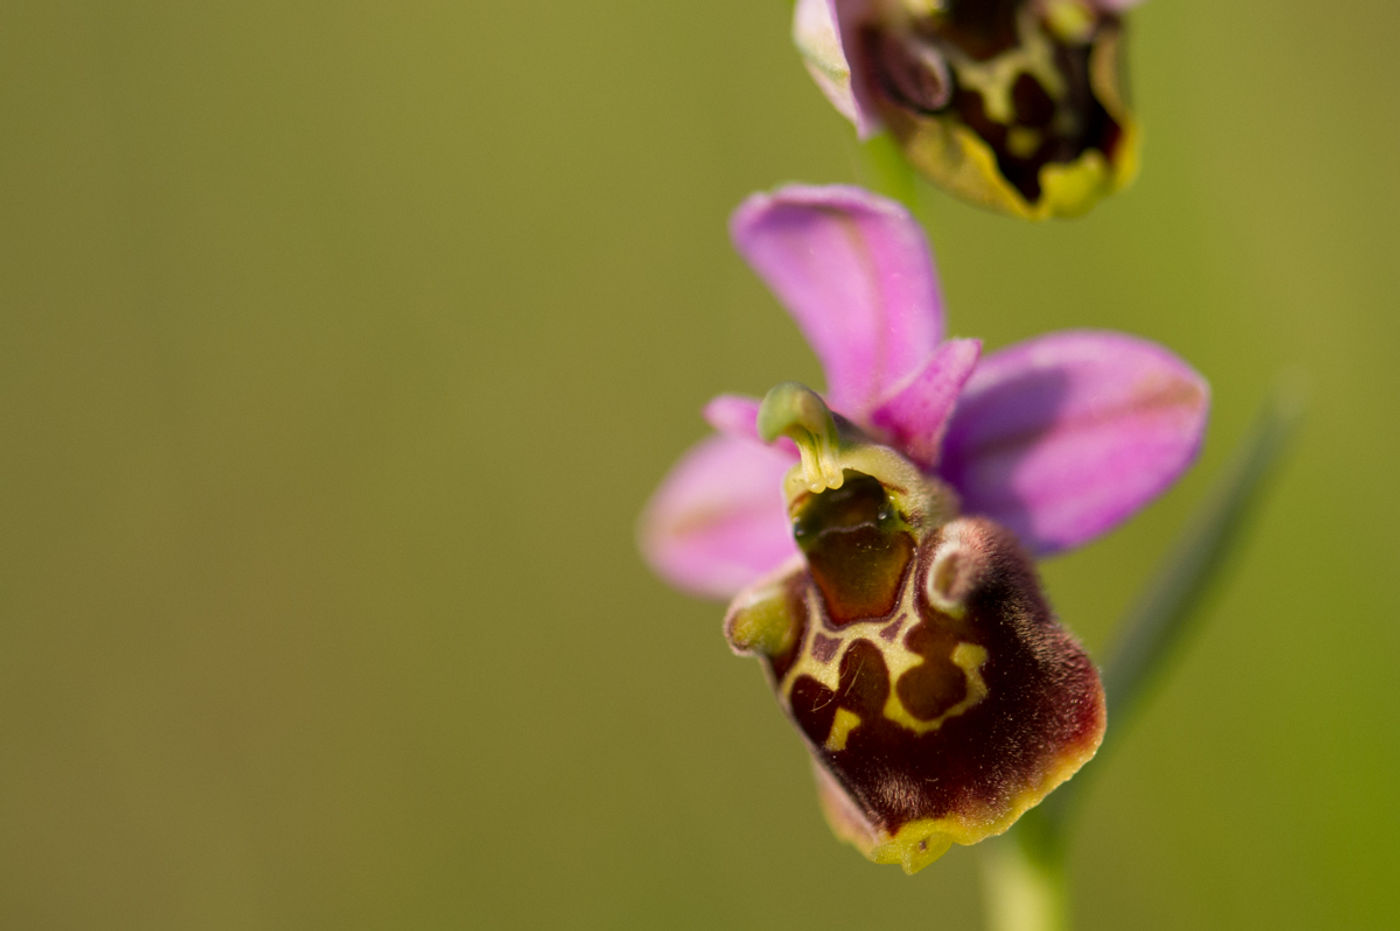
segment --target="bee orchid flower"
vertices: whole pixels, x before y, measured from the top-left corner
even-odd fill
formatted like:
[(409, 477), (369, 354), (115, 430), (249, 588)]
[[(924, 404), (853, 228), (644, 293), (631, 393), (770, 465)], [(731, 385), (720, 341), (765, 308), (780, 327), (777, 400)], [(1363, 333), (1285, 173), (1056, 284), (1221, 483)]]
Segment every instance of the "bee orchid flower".
[(1078, 545), (1114, 527), (1165, 489), (1193, 461), (1208, 414), (1208, 386), (1193, 369), (1162, 347), (1122, 333), (1066, 330), (983, 355), (978, 340), (945, 338), (942, 301), (931, 256), (919, 226), (901, 206), (856, 188), (792, 186), (748, 199), (735, 214), (731, 228), (737, 247), (788, 309), (823, 363), (825, 394), (786, 382), (759, 399), (724, 394), (705, 408), (716, 433), (689, 451), (657, 490), (640, 521), (642, 551), (659, 575), (692, 594), (731, 599), (724, 630), (736, 653), (759, 656), (778, 699), (813, 754), (822, 806), (834, 830), (872, 859), (918, 870), (956, 843), (969, 844), (1003, 831), (1094, 755), (1104, 728), (1103, 694), (1095, 668), (1075, 640), (1058, 625), (1043, 595), (1031, 560)]
[(1121, 75), (1122, 26), (1119, 14), (1136, 0), (797, 0), (793, 37), (815, 81), (841, 113), (853, 121), (862, 139), (886, 128), (919, 172), (959, 196), (992, 209), (1031, 219), (1079, 214), (1132, 179), (1137, 169), (1137, 128), (1125, 104)]

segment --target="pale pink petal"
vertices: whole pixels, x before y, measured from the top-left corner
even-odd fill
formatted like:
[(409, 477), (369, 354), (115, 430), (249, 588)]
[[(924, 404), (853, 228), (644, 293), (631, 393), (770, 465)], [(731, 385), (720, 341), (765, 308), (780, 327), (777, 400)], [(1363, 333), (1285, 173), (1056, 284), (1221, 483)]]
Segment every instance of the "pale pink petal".
[(921, 228), (902, 206), (854, 187), (792, 186), (748, 198), (735, 213), (730, 226), (736, 246), (789, 310), (823, 364), (828, 382), (826, 399), (833, 409), (861, 424), (880, 399), (917, 371), (943, 336), (943, 311), (931, 255)]
[(671, 584), (698, 595), (726, 599), (797, 552), (786, 513), (782, 489), (783, 476), (796, 459), (779, 449), (727, 436), (713, 436), (692, 447), (668, 475), (645, 508), (639, 526), (639, 547), (652, 568)]
[(761, 442), (756, 425), (758, 411), (762, 400), (747, 396), (725, 394), (717, 396), (707, 403), (703, 411), (704, 420), (721, 434)]
[(955, 339), (943, 343), (909, 382), (872, 412), (871, 421), (884, 437), (920, 465), (931, 469), (938, 461), (941, 444), (953, 410), (964, 384), (972, 373), (980, 355), (981, 344), (979, 340)]
[[(762, 402), (754, 397), (725, 394), (717, 396), (707, 403), (703, 411), (704, 419), (719, 433), (757, 443), (763, 443), (757, 428), (757, 415)], [(777, 438), (771, 445), (788, 453), (790, 461), (796, 461), (798, 457), (797, 447), (791, 438), (784, 436)]]
[(982, 360), (966, 385), (946, 437), (939, 471), (960, 491), (966, 512), (986, 515), (1014, 530), (1034, 553), (1045, 555), (1079, 544), (1116, 525), (1167, 488), (1191, 462), (1198, 451), (1207, 418), (1209, 390), (1202, 376), (1164, 348), (1142, 339), (1110, 332), (1075, 331), (1051, 334), (999, 351)]

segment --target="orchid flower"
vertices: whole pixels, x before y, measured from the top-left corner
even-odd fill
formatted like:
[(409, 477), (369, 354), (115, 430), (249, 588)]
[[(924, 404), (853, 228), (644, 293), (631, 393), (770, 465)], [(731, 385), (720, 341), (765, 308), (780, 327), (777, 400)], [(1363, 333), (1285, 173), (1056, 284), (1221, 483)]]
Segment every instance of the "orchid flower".
[(651, 499), (640, 524), (642, 550), (660, 576), (699, 595), (732, 598), (724, 629), (735, 652), (759, 656), (783, 709), (795, 722), (814, 758), (823, 808), (836, 833), (874, 860), (918, 870), (949, 848), (1002, 832), (1094, 754), (1104, 727), (1103, 693), (1093, 663), (1052, 617), (1030, 560), (1083, 543), (1116, 525), (1167, 487), (1194, 458), (1208, 409), (1208, 386), (1188, 365), (1157, 345), (1123, 334), (1092, 331), (1055, 332), (982, 357), (977, 340), (945, 339), (942, 302), (930, 253), (918, 224), (901, 206), (856, 188), (795, 186), (751, 197), (733, 216), (736, 246), (787, 307), (823, 363), (826, 395), (787, 382), (760, 400), (726, 395), (712, 401), (705, 413), (718, 432), (686, 454)]
[(797, 0), (793, 36), (813, 78), (838, 110), (854, 123), (862, 139), (888, 128), (911, 163), (925, 176), (963, 198), (1000, 211), (1032, 219), (1079, 214), (1132, 179), (1137, 168), (1137, 130), (1125, 104), (1119, 68), (1122, 32), (1119, 13), (1137, 0)]

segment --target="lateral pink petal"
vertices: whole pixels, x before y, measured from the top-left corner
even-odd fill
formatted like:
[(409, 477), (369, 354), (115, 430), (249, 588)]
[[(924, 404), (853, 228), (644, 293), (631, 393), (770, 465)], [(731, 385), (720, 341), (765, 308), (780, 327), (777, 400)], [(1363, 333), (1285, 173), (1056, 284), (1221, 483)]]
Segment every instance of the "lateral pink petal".
[[(725, 394), (714, 397), (703, 409), (703, 417), (717, 432), (732, 437), (749, 440), (756, 443), (762, 443), (757, 428), (757, 415), (762, 402), (754, 397)], [(771, 445), (786, 452), (791, 462), (798, 458), (797, 446), (791, 438), (784, 436), (777, 438)]]
[(968, 381), (945, 440), (940, 472), (960, 491), (966, 512), (987, 515), (1014, 530), (1034, 553), (1045, 555), (1078, 545), (1115, 526), (1165, 490), (1193, 460), (1200, 446), (1208, 414), (1209, 388), (1203, 378), (1179, 358), (1154, 343), (1120, 333), (1071, 330), (1030, 340), (985, 357)]
[(778, 449), (730, 436), (711, 436), (691, 448), (666, 477), (643, 512), (639, 526), (639, 547), (650, 565), (663, 578), (678, 587), (701, 596), (725, 600), (796, 553), (783, 500), (782, 479), (796, 458)]
[(979, 340), (955, 339), (943, 343), (909, 382), (873, 411), (871, 416), (872, 424), (909, 457), (927, 469), (937, 464), (943, 438), (959, 395), (978, 362), (981, 346)]
[(931, 256), (921, 228), (901, 205), (853, 187), (792, 186), (752, 196), (739, 207), (730, 224), (736, 246), (788, 309), (823, 364), (828, 382), (826, 399), (833, 409), (862, 423), (879, 399), (914, 373), (938, 344), (943, 334), (943, 307)]
[(717, 396), (707, 403), (703, 411), (703, 417), (714, 429), (723, 434), (739, 438), (744, 438), (761, 443), (756, 426), (757, 414), (762, 401), (756, 398), (739, 395), (725, 394)]

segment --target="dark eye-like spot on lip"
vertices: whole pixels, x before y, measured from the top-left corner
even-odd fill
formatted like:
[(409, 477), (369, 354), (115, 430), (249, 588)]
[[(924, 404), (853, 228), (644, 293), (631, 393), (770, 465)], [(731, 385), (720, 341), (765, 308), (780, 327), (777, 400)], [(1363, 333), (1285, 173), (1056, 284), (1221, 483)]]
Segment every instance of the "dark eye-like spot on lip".
[(1011, 97), (1018, 125), (1034, 127), (1044, 127), (1050, 124), (1056, 113), (1056, 103), (1038, 80), (1028, 74), (1023, 73), (1018, 76), (1013, 84)]

